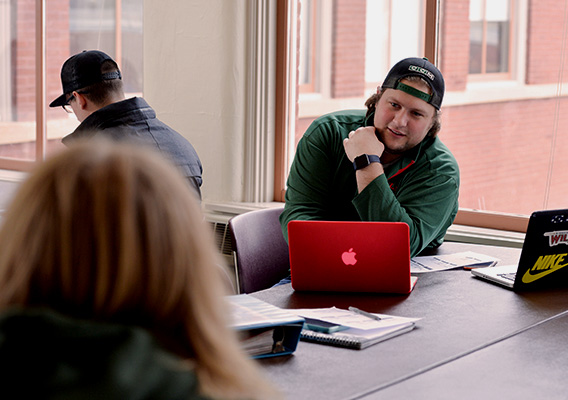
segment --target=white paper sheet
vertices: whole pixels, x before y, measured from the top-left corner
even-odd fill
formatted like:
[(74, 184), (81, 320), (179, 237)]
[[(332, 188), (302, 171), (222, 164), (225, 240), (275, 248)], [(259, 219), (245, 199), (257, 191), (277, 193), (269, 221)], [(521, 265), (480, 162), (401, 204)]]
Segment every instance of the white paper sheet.
[(334, 307), (329, 308), (301, 309), (287, 310), (303, 317), (321, 320), (341, 325), (364, 330), (400, 325), (409, 322), (417, 321), (421, 318), (408, 318), (382, 314), (373, 314), (383, 319), (379, 320), (376, 320), (354, 312), (347, 310)]
[(464, 252), (444, 255), (414, 257), (411, 261), (411, 273), (423, 273), (440, 271), (458, 268), (473, 268), (494, 266), (500, 260), (497, 258), (483, 254), (468, 251)]

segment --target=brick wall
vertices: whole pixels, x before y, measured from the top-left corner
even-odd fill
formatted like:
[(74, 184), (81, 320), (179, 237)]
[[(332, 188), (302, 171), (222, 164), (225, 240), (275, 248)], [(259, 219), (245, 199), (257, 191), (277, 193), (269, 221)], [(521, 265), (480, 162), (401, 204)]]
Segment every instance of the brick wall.
[(365, 70), (365, 28), (366, 0), (335, 0), (333, 10), (333, 23), (336, 34), (333, 41), (332, 54), (332, 66), (331, 89), (332, 97), (352, 97), (364, 95), (365, 84), (364, 80)]
[[(16, 5), (16, 34), (14, 46), (14, 53), (17, 75), (15, 79), (15, 98), (18, 121), (34, 121), (36, 117), (35, 101), (36, 97), (35, 66), (36, 61), (35, 52), (36, 41), (35, 36), (35, 0), (17, 0)], [(69, 0), (49, 0), (46, 7), (46, 19), (49, 23), (46, 27), (48, 40), (46, 46), (46, 90), (48, 103), (61, 93), (60, 72), (61, 65), (69, 56)], [(49, 115), (61, 114), (60, 110), (48, 110)]]
[(15, 82), (16, 87), (15, 94), (19, 121), (35, 120), (35, 0), (22, 0), (17, 3), (17, 22), (16, 26), (17, 32), (15, 48), (15, 54), (17, 66), (15, 70), (17, 74)]
[[(568, 136), (564, 134), (568, 129), (568, 100), (545, 99), (452, 107), (445, 108), (442, 115), (442, 130), (439, 137), (451, 150), (460, 164), (461, 180), (460, 203), (461, 207), (488, 209), (498, 211), (510, 212), (512, 202), (517, 210), (527, 213), (544, 207), (544, 197), (546, 184), (548, 179), (553, 135), (555, 129), (557, 133), (553, 154), (554, 164), (550, 181), (552, 189), (550, 193), (548, 207), (563, 208), (567, 207), (568, 187), (565, 183), (568, 176), (568, 158), (564, 157), (564, 150), (568, 144)], [(558, 124), (555, 128), (555, 110), (558, 105)]]
[[(564, 5), (555, 0), (529, 0), (528, 38), (527, 43), (527, 56), (526, 83), (531, 84), (557, 83), (559, 75), (559, 65), (561, 65), (561, 56), (562, 52), (568, 53), (566, 48), (562, 49), (561, 45), (564, 34), (565, 14), (563, 10)], [(568, 66), (568, 56), (565, 55), (564, 63)], [(568, 79), (565, 75), (564, 80)]]
[(465, 90), (467, 81), (469, 53), (469, 2), (465, 1), (444, 1), (442, 13), (444, 20), (443, 28), (440, 34), (439, 68), (443, 72), (447, 91), (461, 91)]

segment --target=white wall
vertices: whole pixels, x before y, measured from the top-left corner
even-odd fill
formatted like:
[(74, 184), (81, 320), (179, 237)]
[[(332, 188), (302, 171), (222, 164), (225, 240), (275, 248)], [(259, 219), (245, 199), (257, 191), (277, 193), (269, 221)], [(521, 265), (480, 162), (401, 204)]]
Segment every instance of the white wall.
[(160, 119), (184, 135), (195, 147), (201, 159), (204, 169), (202, 193), (205, 201), (242, 201), (243, 193), (246, 89), (246, 42), (247, 0), (144, 0), (144, 97), (155, 109)]

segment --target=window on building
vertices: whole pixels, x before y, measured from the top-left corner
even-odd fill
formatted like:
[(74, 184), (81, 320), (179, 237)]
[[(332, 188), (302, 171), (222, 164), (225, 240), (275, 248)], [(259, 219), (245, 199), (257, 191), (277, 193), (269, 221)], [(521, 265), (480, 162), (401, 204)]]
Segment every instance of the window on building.
[(510, 68), (510, 61), (511, 29), (512, 25), (511, 18), (511, 0), (470, 0), (469, 5), (470, 40), (469, 69), (469, 74), (499, 74), (508, 73)]
[[(74, 130), (78, 123), (74, 115), (68, 114), (60, 108), (52, 109), (48, 107), (49, 103), (61, 93), (60, 70), (63, 63), (69, 56), (86, 49), (99, 49), (106, 52), (116, 60), (123, 71), (126, 89), (130, 94), (142, 92), (142, 24), (143, 2), (136, 0), (73, 0), (69, 1), (23, 0), (23, 1), (0, 1), (0, 85), (3, 89), (0, 98), (0, 169), (27, 169), (35, 161), (61, 146), (61, 138)], [(42, 102), (39, 96), (41, 92), (45, 97)]]

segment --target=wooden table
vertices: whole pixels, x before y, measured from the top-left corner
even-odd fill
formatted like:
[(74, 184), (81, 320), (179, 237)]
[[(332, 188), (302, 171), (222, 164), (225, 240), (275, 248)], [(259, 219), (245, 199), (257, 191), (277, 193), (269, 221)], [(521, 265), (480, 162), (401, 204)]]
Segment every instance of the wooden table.
[[(293, 355), (259, 361), (266, 373), (289, 399), (350, 399), (368, 396), (380, 396), (384, 389), (396, 393), (398, 388), (411, 390), (411, 384), (404, 384), (420, 377), (437, 376), (432, 371), (451, 370), (453, 366), (495, 343), (508, 341), (548, 319), (568, 310), (568, 295), (564, 289), (520, 294), (473, 277), (468, 270), (451, 270), (420, 275), (413, 292), (408, 295), (317, 293), (296, 293), (289, 284), (254, 293), (256, 297), (283, 308), (356, 307), (369, 311), (421, 319), (413, 331), (361, 350), (354, 350), (304, 342), (301, 342)], [(502, 260), (501, 264), (518, 262), (520, 249), (453, 243), (445, 243), (437, 252), (444, 254), (469, 250), (494, 256)], [(439, 398), (420, 395), (416, 398)]]

